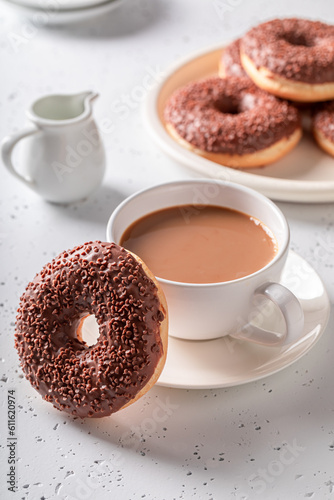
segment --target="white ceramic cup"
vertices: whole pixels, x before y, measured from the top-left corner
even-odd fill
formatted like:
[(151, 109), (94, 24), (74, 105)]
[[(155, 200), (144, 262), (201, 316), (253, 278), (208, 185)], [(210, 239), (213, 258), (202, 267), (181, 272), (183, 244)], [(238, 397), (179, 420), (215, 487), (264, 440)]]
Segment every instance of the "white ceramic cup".
[[(297, 298), (285, 287), (279, 283), (289, 249), (289, 227), (283, 214), (272, 201), (252, 189), (229, 182), (204, 179), (171, 182), (155, 186), (132, 195), (120, 204), (111, 215), (107, 227), (107, 241), (119, 243), (124, 232), (133, 222), (148, 214), (168, 207), (184, 205), (212, 205), (230, 208), (250, 215), (262, 221), (272, 232), (277, 240), (278, 250), (273, 259), (259, 271), (233, 281), (203, 284), (183, 283), (157, 277), (166, 295), (169, 313), (170, 336), (191, 340), (205, 340), (217, 338), (227, 335), (254, 342), (274, 346), (292, 343), (301, 335), (304, 323), (303, 312)], [(259, 295), (266, 297), (279, 307), (285, 321), (285, 330), (283, 334), (262, 329), (249, 322), (254, 313), (256, 299)]]

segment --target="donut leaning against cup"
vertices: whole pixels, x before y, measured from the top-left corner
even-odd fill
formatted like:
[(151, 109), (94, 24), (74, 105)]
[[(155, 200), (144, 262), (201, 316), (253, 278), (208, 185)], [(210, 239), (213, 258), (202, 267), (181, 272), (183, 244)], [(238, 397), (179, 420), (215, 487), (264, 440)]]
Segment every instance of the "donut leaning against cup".
[[(145, 394), (156, 382), (163, 368), (166, 359), (168, 326), (167, 305), (162, 289), (152, 273), (140, 259), (115, 243), (89, 242), (62, 253), (43, 268), (28, 285), (21, 298), (16, 321), (15, 343), (25, 376), (46, 401), (51, 402), (54, 407), (78, 417), (102, 417), (107, 416), (131, 404)], [(88, 346), (78, 334), (84, 317), (94, 314), (100, 331), (95, 345)]]

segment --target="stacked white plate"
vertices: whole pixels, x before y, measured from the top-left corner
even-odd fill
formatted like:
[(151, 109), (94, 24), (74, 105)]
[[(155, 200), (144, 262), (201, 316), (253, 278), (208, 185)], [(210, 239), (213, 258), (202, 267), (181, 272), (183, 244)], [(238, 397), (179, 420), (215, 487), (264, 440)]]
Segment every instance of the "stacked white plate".
[(43, 26), (76, 22), (92, 18), (106, 13), (118, 7), (124, 0), (6, 0), (7, 4), (12, 6), (28, 17), (37, 25)]

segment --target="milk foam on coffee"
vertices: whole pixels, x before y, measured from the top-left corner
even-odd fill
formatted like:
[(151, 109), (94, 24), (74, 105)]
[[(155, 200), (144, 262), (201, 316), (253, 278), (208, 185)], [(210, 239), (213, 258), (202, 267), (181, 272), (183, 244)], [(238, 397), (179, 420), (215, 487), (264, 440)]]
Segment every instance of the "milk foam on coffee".
[(218, 206), (188, 205), (181, 205), (160, 210), (149, 214), (134, 222), (124, 233), (121, 239), (120, 244), (140, 257), (157, 277), (184, 283), (216, 283), (234, 280), (247, 276), (261, 269), (273, 259), (277, 252), (277, 243), (273, 234), (262, 222), (251, 216), (235, 210)]

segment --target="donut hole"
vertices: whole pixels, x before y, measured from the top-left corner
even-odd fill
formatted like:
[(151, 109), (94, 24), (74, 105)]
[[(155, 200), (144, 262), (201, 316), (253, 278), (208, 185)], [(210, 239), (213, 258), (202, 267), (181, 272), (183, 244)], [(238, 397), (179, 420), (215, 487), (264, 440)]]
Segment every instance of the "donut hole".
[(283, 39), (291, 45), (296, 46), (310, 47), (314, 46), (314, 40), (309, 37), (305, 34), (304, 33), (292, 32), (288, 32), (284, 34)]
[(230, 114), (235, 115), (239, 114), (243, 111), (242, 110), (240, 106), (240, 102), (230, 98), (223, 96), (222, 98), (218, 100), (215, 104), (215, 108), (220, 112), (224, 114)]
[(238, 115), (254, 108), (258, 104), (258, 100), (253, 94), (245, 92), (239, 99), (232, 99), (228, 98), (222, 99), (216, 103), (216, 109), (223, 114)]
[(80, 342), (85, 344), (85, 346), (90, 347), (96, 344), (98, 340), (99, 336), (99, 327), (96, 318), (94, 314), (88, 314), (82, 318), (77, 328), (76, 333), (77, 338)]

